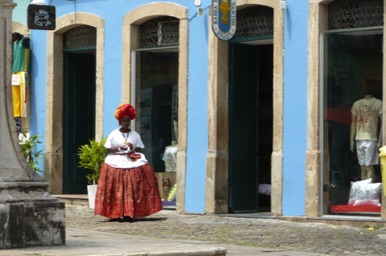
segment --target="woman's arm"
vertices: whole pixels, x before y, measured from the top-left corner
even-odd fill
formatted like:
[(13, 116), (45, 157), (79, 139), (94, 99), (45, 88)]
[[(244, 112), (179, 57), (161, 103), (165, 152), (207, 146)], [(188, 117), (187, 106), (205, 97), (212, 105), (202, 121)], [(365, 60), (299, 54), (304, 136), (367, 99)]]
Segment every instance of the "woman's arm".
[(107, 148), (107, 151), (110, 155), (112, 153), (116, 153), (122, 150), (119, 148)]
[[(107, 148), (107, 152), (110, 154), (111, 153), (117, 153), (123, 151), (127, 151), (129, 148), (131, 151), (135, 148), (134, 147), (132, 143), (127, 143), (129, 144), (121, 147), (111, 148)], [(138, 149), (140, 150), (139, 147)]]

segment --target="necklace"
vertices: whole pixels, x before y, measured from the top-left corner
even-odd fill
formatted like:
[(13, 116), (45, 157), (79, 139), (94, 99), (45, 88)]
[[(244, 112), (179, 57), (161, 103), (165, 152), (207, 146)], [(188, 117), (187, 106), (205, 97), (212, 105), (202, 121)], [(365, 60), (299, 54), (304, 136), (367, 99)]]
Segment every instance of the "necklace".
[(125, 143), (125, 145), (128, 145), (128, 139), (129, 133), (125, 133), (121, 132), (122, 135), (124, 139)]

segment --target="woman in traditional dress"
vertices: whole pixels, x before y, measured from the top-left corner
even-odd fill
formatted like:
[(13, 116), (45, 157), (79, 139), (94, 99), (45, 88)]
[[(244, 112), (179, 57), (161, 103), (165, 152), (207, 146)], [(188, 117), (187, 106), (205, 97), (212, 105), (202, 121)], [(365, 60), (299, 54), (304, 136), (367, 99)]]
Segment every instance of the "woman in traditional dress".
[(162, 210), (162, 203), (158, 187), (157, 179), (151, 166), (147, 161), (143, 154), (139, 153), (144, 146), (140, 136), (138, 133), (130, 129), (131, 122), (136, 116), (136, 110), (129, 104), (122, 104), (117, 107), (114, 117), (118, 120), (120, 127), (111, 132), (108, 137), (105, 144), (108, 154), (101, 168), (95, 202), (94, 214), (105, 216), (111, 220), (124, 221), (131, 221), (136, 218), (148, 216)]

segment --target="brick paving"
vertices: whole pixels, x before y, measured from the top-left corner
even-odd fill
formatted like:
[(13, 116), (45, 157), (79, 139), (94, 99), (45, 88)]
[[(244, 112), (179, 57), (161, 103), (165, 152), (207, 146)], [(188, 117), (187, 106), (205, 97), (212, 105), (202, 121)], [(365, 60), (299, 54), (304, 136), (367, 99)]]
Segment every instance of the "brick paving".
[(218, 215), (179, 214), (172, 210), (164, 210), (154, 215), (131, 222), (111, 222), (101, 216), (95, 216), (92, 209), (86, 206), (72, 205), (66, 205), (66, 228), (95, 231), (100, 231), (115, 234), (124, 234), (172, 240), (208, 241), (221, 244), (233, 245), (303, 252), (327, 255), (386, 255), (386, 229), (383, 222), (362, 222), (339, 221), (305, 220), (301, 218), (291, 219), (247, 218), (241, 218)]

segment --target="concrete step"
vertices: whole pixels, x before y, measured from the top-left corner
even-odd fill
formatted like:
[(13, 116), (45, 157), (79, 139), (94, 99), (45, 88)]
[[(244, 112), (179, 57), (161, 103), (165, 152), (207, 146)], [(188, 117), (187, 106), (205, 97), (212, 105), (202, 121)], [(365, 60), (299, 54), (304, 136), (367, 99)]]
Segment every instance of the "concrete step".
[(86, 194), (62, 194), (58, 195), (51, 195), (59, 199), (60, 202), (64, 202), (67, 205), (76, 205), (85, 206), (89, 206), (88, 197), (88, 195)]
[[(85, 206), (89, 206), (88, 195), (86, 194), (62, 194), (58, 195), (51, 195), (59, 199), (60, 202), (64, 202), (67, 205), (74, 205)], [(163, 209), (166, 210), (174, 210), (176, 209), (175, 202), (173, 201), (169, 201), (163, 200)]]

